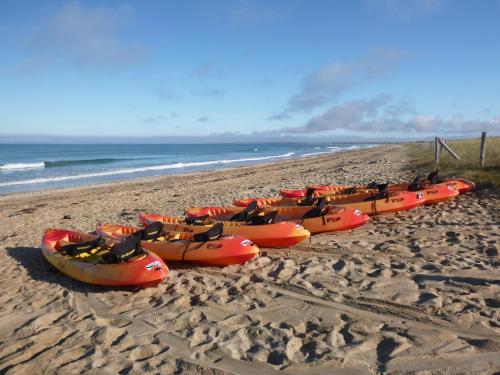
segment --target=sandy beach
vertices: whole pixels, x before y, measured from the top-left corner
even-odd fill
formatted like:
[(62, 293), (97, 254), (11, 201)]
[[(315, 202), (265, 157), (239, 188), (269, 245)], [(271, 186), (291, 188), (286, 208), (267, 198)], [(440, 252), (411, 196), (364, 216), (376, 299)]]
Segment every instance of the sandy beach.
[(91, 286), (73, 280), (54, 269), (44, 259), (38, 247), (45, 228), (63, 228), (93, 231), (99, 222), (136, 224), (139, 211), (179, 215), (189, 205), (231, 205), (233, 197), (276, 196), (280, 188), (301, 188), (309, 183), (365, 184), (373, 180), (397, 182), (415, 177), (402, 145), (386, 145), (380, 147), (254, 166), (184, 175), (174, 175), (86, 187), (0, 196), (0, 373), (174, 374), (370, 374), (381, 373), (456, 374), (490, 374), (500, 371), (500, 290), (499, 227), (500, 193), (488, 189), (462, 195), (448, 203), (420, 207), (409, 212), (373, 217), (367, 225), (351, 231), (312, 237), (312, 241), (287, 249), (262, 249), (260, 257), (244, 265), (220, 269), (171, 265), (168, 281), (158, 287), (138, 291)]

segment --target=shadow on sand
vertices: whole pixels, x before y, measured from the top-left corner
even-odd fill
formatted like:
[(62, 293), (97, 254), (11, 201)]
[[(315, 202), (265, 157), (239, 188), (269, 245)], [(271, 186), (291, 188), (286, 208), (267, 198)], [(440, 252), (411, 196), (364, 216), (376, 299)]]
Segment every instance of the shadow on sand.
[(57, 284), (74, 292), (89, 293), (101, 293), (111, 291), (128, 291), (133, 292), (140, 289), (134, 286), (126, 287), (120, 287), (102, 286), (87, 284), (71, 278), (60, 272), (47, 262), (42, 253), (40, 248), (30, 247), (7, 247), (6, 252), (9, 256), (16, 260), (20, 265), (26, 269), (30, 277), (34, 280)]

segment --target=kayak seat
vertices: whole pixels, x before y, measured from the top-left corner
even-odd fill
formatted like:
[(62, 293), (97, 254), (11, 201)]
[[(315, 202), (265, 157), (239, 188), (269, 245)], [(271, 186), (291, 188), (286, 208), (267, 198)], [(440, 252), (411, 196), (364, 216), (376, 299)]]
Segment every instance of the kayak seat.
[(205, 215), (196, 217), (187, 217), (185, 218), (185, 222), (190, 225), (205, 225), (210, 215), (208, 214)]
[(223, 223), (217, 223), (208, 230), (208, 231), (200, 233), (194, 234), (192, 240), (194, 242), (204, 242), (216, 240), (220, 238), (222, 236), (223, 232)]
[(252, 217), (256, 214), (257, 210), (257, 201), (253, 200), (244, 210), (240, 212), (233, 215), (229, 220), (230, 221), (245, 222), (251, 221)]
[(327, 201), (326, 197), (323, 197), (318, 200), (317, 205), (303, 215), (302, 220), (319, 217), (323, 217), (324, 219), (324, 212), (328, 202)]

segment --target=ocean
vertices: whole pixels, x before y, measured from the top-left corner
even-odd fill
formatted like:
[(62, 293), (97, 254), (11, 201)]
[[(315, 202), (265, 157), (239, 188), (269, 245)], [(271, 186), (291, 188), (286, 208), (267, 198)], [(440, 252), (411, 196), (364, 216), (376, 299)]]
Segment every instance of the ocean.
[(174, 174), (241, 166), (345, 151), (360, 148), (373, 147), (375, 144), (344, 143), (312, 144), (308, 143), (250, 143), (246, 144), (27, 144), (0, 144), (0, 195), (11, 193), (77, 186), (140, 178), (141, 177)]

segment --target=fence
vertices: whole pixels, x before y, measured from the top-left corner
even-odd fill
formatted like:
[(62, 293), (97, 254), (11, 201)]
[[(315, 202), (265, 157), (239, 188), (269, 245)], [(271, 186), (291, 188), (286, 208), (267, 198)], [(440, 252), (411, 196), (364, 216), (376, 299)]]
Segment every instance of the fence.
[[(447, 143), (446, 139), (435, 137), (434, 141), (428, 142), (417, 142), (416, 144), (418, 148), (422, 149), (433, 150), (434, 152), (434, 159), (436, 167), (438, 166), (440, 156), (444, 156), (447, 152), (453, 157), (458, 160), (460, 160), (460, 158), (451, 148)], [(480, 148), (479, 163), (480, 168), (484, 168), (486, 155), (486, 132), (482, 132), (480, 144)]]

